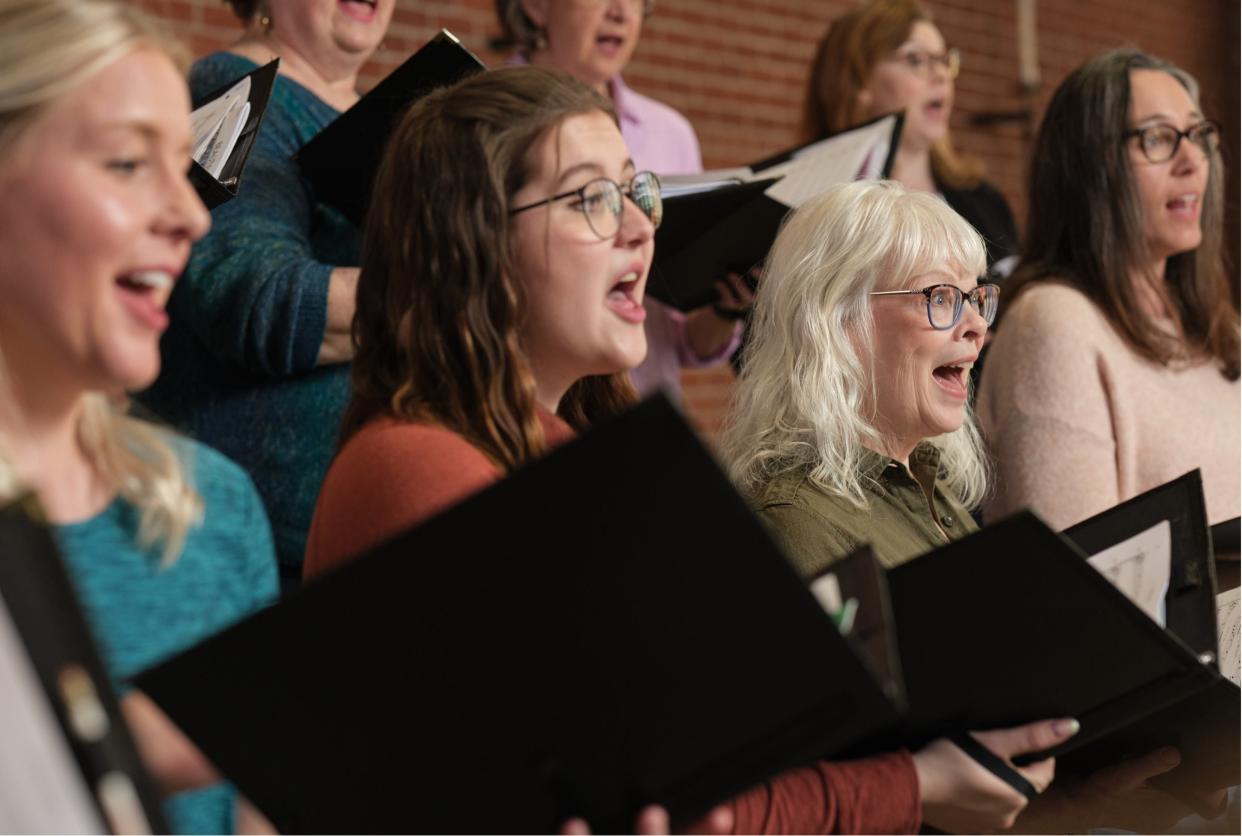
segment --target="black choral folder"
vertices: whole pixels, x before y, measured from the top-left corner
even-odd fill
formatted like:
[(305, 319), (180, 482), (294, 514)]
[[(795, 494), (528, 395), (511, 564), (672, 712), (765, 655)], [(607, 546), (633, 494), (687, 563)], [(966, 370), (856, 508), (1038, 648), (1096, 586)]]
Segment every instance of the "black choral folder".
[[(1151, 718), (1162, 717), (1167, 729), (1175, 724), (1191, 730), (1181, 736), (1183, 764), (1170, 775), (1169, 786), (1223, 787), (1238, 783), (1237, 687), (1220, 676), (1214, 665), (1150, 618), (1090, 564), (1078, 548), (1027, 511), (884, 572), (889, 593), (899, 661), (909, 708), (899, 740), (911, 746), (959, 731), (1008, 727), (1044, 718), (1075, 717), (1081, 722), (1081, 732), (1053, 750), (1016, 759), (1021, 764), (1056, 754), (1059, 773), (1082, 771), (1109, 763), (1090, 754), (1107, 752), (1110, 758), (1150, 751), (1151, 738), (1143, 731)], [(1220, 710), (1230, 691), (1234, 694), (1232, 714)], [(892, 745), (891, 737), (869, 746)]]
[(666, 400), (657, 397), (587, 433), (447, 512), (319, 579), (284, 601), (141, 677), (141, 685), (282, 832), (556, 832), (566, 817), (583, 815), (597, 832), (628, 832), (641, 805), (661, 802), (681, 824), (779, 771), (840, 750), (894, 720), (897, 709), (863, 660), (804, 586), (690, 429)]
[(368, 208), (373, 181), (389, 136), (398, 118), (411, 104), (434, 90), (486, 69), (485, 65), (445, 29), (438, 34), (299, 150), (295, 155), (304, 175), (313, 186), (319, 200), (334, 206), (356, 225), (361, 228)]
[[(241, 133), (218, 178), (213, 176), (196, 161), (192, 161), (188, 176), (192, 184), (208, 209), (213, 209), (236, 196), (249, 154), (257, 137), (278, 72), (279, 58), (247, 74), (251, 80), (249, 96), (250, 110)], [(238, 82), (240, 78), (209, 93), (194, 102), (194, 109), (199, 108), (225, 94)]]
[[(725, 183), (704, 190), (664, 198), (664, 219), (656, 234), (655, 259), (648, 282), (648, 292), (656, 299), (685, 312), (717, 301), (715, 283), (731, 271), (744, 275), (764, 259), (791, 207), (768, 194), (769, 188), (783, 177), (798, 180), (814, 176), (797, 164), (809, 154), (830, 153), (840, 145), (856, 157), (856, 138), (875, 133), (874, 150), (884, 153), (875, 168), (880, 177), (889, 175), (904, 120), (903, 114), (889, 114), (838, 134), (749, 165), (748, 182)], [(820, 192), (833, 182), (823, 182)]]
[[(170, 832), (162, 814), (159, 796), (141, 763), (61, 557), (34, 498), (27, 496), (0, 508), (0, 690), (5, 696), (0, 713), (0, 761), (20, 756), (24, 780), (41, 786), (24, 798), (9, 798), (0, 810), (0, 832)], [(0, 799), (15, 788), (0, 786)]]

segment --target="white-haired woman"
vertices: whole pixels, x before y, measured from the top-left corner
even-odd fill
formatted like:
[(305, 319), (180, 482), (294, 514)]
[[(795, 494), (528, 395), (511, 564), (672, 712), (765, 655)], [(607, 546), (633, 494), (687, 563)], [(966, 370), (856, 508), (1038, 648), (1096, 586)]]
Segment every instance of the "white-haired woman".
[[(969, 373), (997, 311), (999, 288), (976, 280), (986, 267), (986, 249), (979, 234), (939, 198), (889, 182), (856, 182), (835, 187), (801, 207), (787, 222), (770, 252), (753, 313), (752, 332), (721, 450), (731, 476), (753, 504), (799, 572), (810, 578), (858, 547), (869, 543), (887, 566), (903, 562), (976, 530), (968, 511), (988, 493), (990, 472), (969, 405)], [(1042, 798), (1017, 824), (1032, 833), (1104, 823), (1140, 813), (1150, 825), (1186, 811), (1168, 796), (1153, 799), (1144, 779), (1177, 766), (1177, 752), (1165, 748), (1099, 772), (1066, 791)]]
[[(210, 218), (186, 179), (190, 140), (189, 102), (179, 49), (136, 10), (107, 0), (0, 0), (0, 297), (0, 500), (32, 488), (46, 512), (111, 677), (124, 694), (130, 676), (233, 622), (276, 596), (276, 582), (270, 533), (257, 494), (245, 475), (224, 457), (124, 414), (124, 394), (148, 384), (159, 370), (159, 336), (168, 323), (163, 304)], [(147, 698), (131, 690), (122, 702), (148, 766), (169, 792), (214, 781), (210, 769)], [(219, 786), (172, 799), (169, 820), (181, 832), (229, 832), (233, 826), (233, 791)]]

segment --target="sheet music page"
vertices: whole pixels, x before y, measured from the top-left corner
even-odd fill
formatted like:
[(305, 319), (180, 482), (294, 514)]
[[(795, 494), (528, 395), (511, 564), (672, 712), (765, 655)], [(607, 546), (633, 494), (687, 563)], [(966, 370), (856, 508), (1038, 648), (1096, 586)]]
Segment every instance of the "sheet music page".
[(192, 157), (217, 180), (234, 149), (250, 112), (249, 100), (251, 83), (250, 76), (245, 76), (224, 94), (192, 112), (191, 117), (194, 139)]
[(0, 597), (0, 713), (0, 833), (106, 833), (77, 766), (8, 609)]
[(760, 177), (785, 176), (766, 191), (768, 196), (794, 209), (833, 185), (878, 175), (887, 157), (895, 117), (890, 117), (863, 128), (826, 139), (802, 149), (789, 161), (756, 173)]
[(714, 190), (722, 187), (749, 182), (756, 178), (749, 168), (737, 168), (712, 170), (695, 174), (677, 175), (659, 175), (662, 197), (668, 198)]
[(1164, 520), (1152, 527), (1090, 557), (1089, 562), (1157, 623), (1165, 627), (1165, 600), (1171, 579), (1171, 529), (1168, 521)]
[(1220, 673), (1236, 684), (1242, 684), (1242, 672), (1240, 672), (1240, 656), (1239, 652), (1242, 610), (1240, 606), (1240, 594), (1242, 588), (1235, 588), (1217, 595), (1217, 619), (1218, 629), (1219, 665)]

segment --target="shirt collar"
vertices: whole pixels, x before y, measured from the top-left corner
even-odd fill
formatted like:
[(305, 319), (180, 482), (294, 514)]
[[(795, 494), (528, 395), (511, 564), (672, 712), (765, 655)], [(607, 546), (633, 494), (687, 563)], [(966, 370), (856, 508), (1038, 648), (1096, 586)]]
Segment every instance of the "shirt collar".
[(641, 124), (642, 120), (641, 114), (638, 109), (634, 108), (634, 96), (619, 74), (610, 79), (609, 86), (615, 111), (616, 111), (619, 121), (637, 124)]
[[(923, 441), (918, 444), (909, 457), (909, 471), (916, 476), (923, 472), (930, 472), (934, 478), (940, 473), (941, 450), (931, 442)], [(891, 469), (896, 469), (896, 473), (904, 473), (906, 469), (900, 462), (890, 457), (871, 452), (864, 461), (862, 469), (865, 478), (878, 484), (883, 476)]]

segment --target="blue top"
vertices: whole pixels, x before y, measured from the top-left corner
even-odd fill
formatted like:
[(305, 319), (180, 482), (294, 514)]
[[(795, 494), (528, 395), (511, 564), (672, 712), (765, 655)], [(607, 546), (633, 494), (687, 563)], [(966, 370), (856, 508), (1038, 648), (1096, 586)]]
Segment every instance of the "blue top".
[[(340, 114), (297, 82), (278, 75), (257, 139), (242, 175), (238, 196), (213, 211), (211, 232), (193, 248), (190, 264), (168, 303), (172, 324), (161, 341), (162, 371), (158, 381), (137, 399), (171, 425), (225, 453), (250, 473), (269, 513), (279, 561), (288, 574), (298, 573), (316, 496), (336, 446), (337, 433), (349, 394), (349, 364), (315, 367), (326, 324), (329, 275), (335, 265), (358, 266), (361, 235), (337, 210), (317, 202), (291, 155)], [(195, 99), (237, 80), (258, 65), (242, 57), (220, 51), (194, 63), (189, 82)]]
[[(173, 439), (173, 446), (189, 468), (205, 506), (204, 523), (189, 532), (183, 551), (169, 567), (161, 569), (161, 546), (143, 550), (136, 543), (139, 512), (120, 498), (88, 521), (55, 527), (55, 535), (102, 656), (118, 693), (128, 689), (127, 681), (140, 672), (188, 648), (277, 599), (277, 580), (270, 532), (259, 498), (246, 474), (234, 464), (208, 448), (183, 439)], [(207, 789), (177, 794), (165, 805), (171, 827), (178, 833), (231, 833), (235, 792), (226, 784)]]

